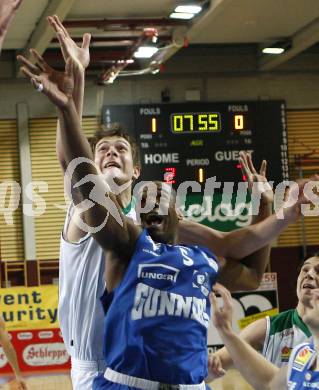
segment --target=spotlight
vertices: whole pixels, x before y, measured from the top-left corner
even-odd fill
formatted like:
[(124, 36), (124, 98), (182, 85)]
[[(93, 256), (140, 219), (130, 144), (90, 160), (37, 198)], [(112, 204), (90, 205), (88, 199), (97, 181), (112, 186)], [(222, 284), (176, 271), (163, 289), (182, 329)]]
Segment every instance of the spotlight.
[(202, 9), (202, 7), (198, 5), (195, 5), (192, 4), (188, 5), (180, 5), (175, 8), (175, 12), (180, 13), (184, 13), (195, 14), (199, 13)]
[(288, 50), (292, 47), (292, 44), (290, 40), (281, 40), (283, 41), (278, 41), (271, 45), (272, 46), (267, 46), (262, 49), (262, 53), (267, 54), (278, 55), (283, 53)]
[(137, 58), (151, 58), (158, 50), (158, 48), (154, 46), (140, 46), (136, 52), (134, 53), (134, 57)]

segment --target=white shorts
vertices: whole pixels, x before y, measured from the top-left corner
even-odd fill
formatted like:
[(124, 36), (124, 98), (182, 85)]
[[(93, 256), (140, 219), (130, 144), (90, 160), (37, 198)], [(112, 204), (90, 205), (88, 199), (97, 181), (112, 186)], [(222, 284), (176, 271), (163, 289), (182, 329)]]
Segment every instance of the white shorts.
[(72, 382), (73, 390), (92, 390), (93, 386), (93, 381), (97, 376), (105, 371), (105, 361), (85, 361), (72, 358), (71, 361), (72, 366), (71, 369), (71, 378)]

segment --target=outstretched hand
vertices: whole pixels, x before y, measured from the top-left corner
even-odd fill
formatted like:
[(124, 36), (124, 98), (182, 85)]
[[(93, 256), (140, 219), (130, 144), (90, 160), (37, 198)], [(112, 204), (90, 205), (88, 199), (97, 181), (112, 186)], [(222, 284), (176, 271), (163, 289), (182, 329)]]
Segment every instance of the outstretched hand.
[(276, 201), (275, 204), (275, 211), (278, 218), (287, 218), (291, 222), (295, 222), (300, 216), (302, 211), (302, 207), (307, 205), (316, 204), (316, 200), (319, 187), (319, 175), (315, 174), (309, 178), (303, 179), (299, 179), (295, 181), (289, 190), (286, 190), (284, 195), (285, 203), (282, 207), (277, 210), (276, 207)]
[(271, 187), (268, 182), (266, 175), (267, 165), (267, 161), (263, 159), (259, 172), (257, 172), (253, 163), (251, 155), (247, 152), (241, 151), (240, 153), (239, 162), (241, 166), (242, 174), (245, 176), (248, 183), (248, 188), (252, 191), (254, 183), (262, 183), (261, 194), (261, 199), (266, 203), (272, 203), (274, 199), (274, 195)]
[(225, 375), (227, 371), (223, 368), (221, 358), (215, 353), (208, 355), (208, 375), (207, 380), (211, 381), (221, 377)]
[[(212, 313), (212, 320), (215, 327), (220, 331), (232, 331), (232, 323), (233, 307), (232, 298), (230, 293), (224, 286), (219, 283), (216, 283), (213, 288), (213, 292), (211, 292), (209, 297), (213, 308)], [(223, 301), (223, 305), (219, 307), (215, 293), (219, 293)]]
[(49, 16), (47, 19), (50, 25), (54, 30), (59, 41), (65, 62), (70, 58), (72, 58), (74, 62), (78, 61), (84, 69), (88, 67), (90, 60), (89, 46), (90, 44), (91, 36), (88, 32), (83, 35), (82, 43), (81, 48), (73, 41), (68, 32), (63, 25), (57, 15), (53, 16)]
[(21, 55), (17, 56), (17, 58), (23, 65), (21, 68), (22, 73), (29, 78), (35, 89), (45, 94), (57, 107), (62, 108), (66, 106), (69, 102), (73, 100), (72, 96), (74, 87), (74, 67), (75, 65), (71, 57), (67, 60), (64, 72), (59, 72), (50, 67), (42, 57), (35, 49), (31, 49), (31, 52), (36, 61), (35, 65)]

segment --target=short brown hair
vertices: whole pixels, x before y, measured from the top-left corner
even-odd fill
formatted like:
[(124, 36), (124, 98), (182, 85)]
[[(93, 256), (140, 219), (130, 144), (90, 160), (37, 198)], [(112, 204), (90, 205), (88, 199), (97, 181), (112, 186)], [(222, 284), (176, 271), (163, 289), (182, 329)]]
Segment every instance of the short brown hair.
[(100, 129), (96, 131), (93, 137), (89, 138), (89, 142), (91, 146), (94, 155), (97, 143), (102, 139), (106, 137), (110, 137), (115, 136), (123, 138), (128, 141), (131, 147), (132, 153), (133, 162), (134, 166), (141, 166), (140, 155), (140, 151), (138, 146), (135, 140), (135, 138), (129, 135), (125, 127), (121, 124), (116, 122), (117, 123), (111, 123), (107, 125), (101, 125)]

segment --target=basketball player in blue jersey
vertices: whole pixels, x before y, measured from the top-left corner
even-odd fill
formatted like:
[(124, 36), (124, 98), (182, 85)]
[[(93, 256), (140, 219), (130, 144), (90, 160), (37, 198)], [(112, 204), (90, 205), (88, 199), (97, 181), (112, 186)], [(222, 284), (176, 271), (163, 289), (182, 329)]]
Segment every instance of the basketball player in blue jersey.
[[(65, 149), (64, 154), (66, 166), (75, 157), (83, 156), (92, 158), (92, 152), (81, 130), (79, 117), (73, 97), (75, 75), (80, 67), (78, 63), (71, 55), (68, 59), (65, 72), (57, 76), (52, 69), (48, 67), (40, 56), (35, 53), (39, 63), (37, 68), (25, 59), (20, 58), (24, 63), (23, 71), (28, 76), (35, 87), (42, 90), (58, 108), (61, 127), (61, 143)], [(294, 219), (299, 205), (285, 209), (285, 219), (277, 220), (275, 216), (270, 217), (252, 227), (239, 230), (225, 235), (215, 233), (214, 240), (208, 233), (209, 229), (196, 225), (197, 235), (201, 228), (204, 233), (199, 236), (209, 238), (210, 246), (214, 246), (223, 255), (236, 257), (246, 255), (250, 252), (263, 246), (283, 229), (290, 221)], [(118, 140), (113, 140), (104, 140), (106, 145), (100, 159), (102, 170), (121, 170), (122, 160), (118, 163), (108, 166), (102, 163), (112, 156), (117, 159), (122, 152), (124, 157), (131, 153), (130, 144), (121, 138), (121, 142), (125, 146), (116, 152), (115, 144)], [(127, 266), (123, 264), (121, 253), (115, 253), (117, 259), (109, 259), (107, 273), (113, 282), (113, 288), (120, 283), (125, 274)], [(83, 178), (82, 173), (96, 173), (96, 169), (91, 166), (92, 171), (86, 169), (87, 164), (81, 164), (81, 169), (76, 171), (75, 177)], [(95, 223), (99, 224), (103, 215), (97, 204), (92, 209)], [(232, 283), (234, 276), (229, 270), (234, 270), (234, 266), (229, 268), (227, 261), (228, 273), (228, 283)], [(237, 280), (248, 273), (236, 271), (235, 276)], [(81, 323), (78, 318), (71, 317), (69, 323)], [(78, 188), (80, 196), (85, 199), (88, 194), (84, 194), (82, 188)], [(101, 195), (106, 192), (102, 186), (96, 193)], [(117, 176), (118, 184), (122, 184), (119, 177)], [(98, 292), (94, 290), (96, 300)], [(77, 307), (82, 306), (75, 301)], [(86, 299), (84, 291), (82, 298)], [(81, 350), (81, 344), (76, 346)], [(242, 271), (245, 267), (241, 263)], [(115, 239), (113, 243), (120, 241)], [(187, 223), (188, 229), (191, 224)], [(97, 181), (101, 185), (102, 181)], [(199, 280), (204, 279), (200, 276)]]
[(229, 291), (219, 284), (215, 285), (214, 291), (222, 296), (223, 303), (222, 307), (218, 305), (216, 297), (214, 293), (211, 294), (211, 301), (214, 311), (212, 316), (214, 324), (217, 328), (222, 339), (227, 348), (230, 353), (235, 366), (249, 383), (256, 389), (261, 390), (280, 390), (284, 389), (293, 390), (302, 390), (315, 389), (319, 388), (319, 279), (319, 262), (312, 259), (306, 260), (304, 267), (308, 270), (304, 272), (303, 283), (307, 288), (308, 300), (303, 318), (310, 330), (313, 336), (312, 341), (299, 344), (293, 350), (289, 359), (288, 365), (279, 368), (268, 361), (232, 330), (232, 299)]

